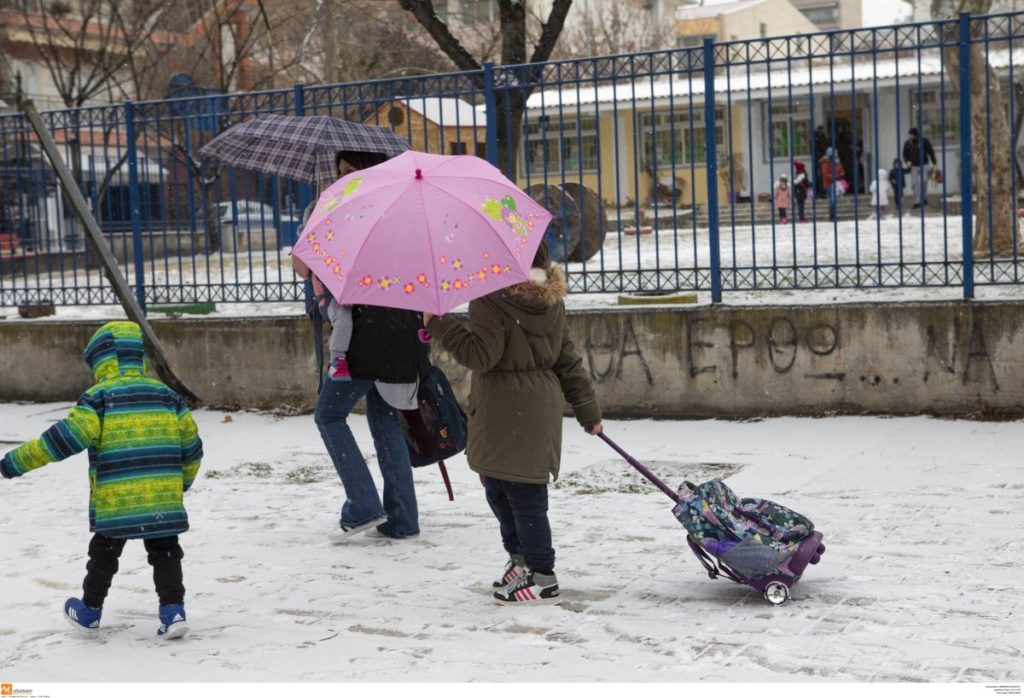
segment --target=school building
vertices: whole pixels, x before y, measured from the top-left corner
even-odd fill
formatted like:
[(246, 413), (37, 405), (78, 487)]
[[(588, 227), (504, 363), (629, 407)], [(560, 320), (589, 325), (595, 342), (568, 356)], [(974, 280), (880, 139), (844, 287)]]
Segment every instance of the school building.
[[(916, 126), (931, 142), (945, 177), (946, 194), (959, 193), (959, 94), (950, 81), (944, 59), (936, 52), (903, 59), (876, 57), (849, 63), (796, 60), (774, 64), (771, 71), (748, 69), (718, 72), (715, 79), (715, 111), (720, 203), (769, 193), (780, 174), (790, 174), (792, 159), (811, 164), (814, 128), (823, 124), (852, 185), (859, 150), (866, 190), (880, 167), (888, 169), (900, 154), (909, 129)], [(560, 90), (537, 91), (528, 99), (519, 183), (578, 181), (598, 192), (607, 205), (649, 200), (657, 179), (682, 191), (682, 206), (708, 202), (703, 73), (699, 72), (672, 79), (635, 78), (614, 84), (568, 85)], [(1012, 74), (1024, 69), (1024, 56), (1005, 50), (992, 50), (985, 57), (1005, 88)], [(727, 153), (732, 153), (732, 183), (729, 179)]]

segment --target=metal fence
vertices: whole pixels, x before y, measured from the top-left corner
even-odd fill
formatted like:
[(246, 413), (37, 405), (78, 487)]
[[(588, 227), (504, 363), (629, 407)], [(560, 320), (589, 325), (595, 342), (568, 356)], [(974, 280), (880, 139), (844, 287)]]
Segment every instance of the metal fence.
[[(1020, 284), (1018, 212), (1021, 169), (1018, 148), (1024, 93), (1018, 84), (1024, 60), (1017, 42), (1024, 38), (1024, 12), (898, 26), (719, 43), (707, 40), (699, 47), (523, 66), (487, 66), (480, 71), (231, 95), (216, 95), (46, 112), (44, 117), (143, 305), (158, 303), (294, 301), (303, 294), (287, 260), (305, 205), (316, 195), (311, 186), (201, 161), (197, 150), (225, 128), (259, 114), (328, 114), (392, 128), (420, 151), (487, 156), (557, 216), (546, 236), (556, 259), (565, 265), (572, 292), (709, 291), (714, 302), (726, 291), (753, 290), (954, 286), (973, 298), (975, 285)], [(0, 305), (113, 303), (117, 302), (22, 114), (0, 115)]]

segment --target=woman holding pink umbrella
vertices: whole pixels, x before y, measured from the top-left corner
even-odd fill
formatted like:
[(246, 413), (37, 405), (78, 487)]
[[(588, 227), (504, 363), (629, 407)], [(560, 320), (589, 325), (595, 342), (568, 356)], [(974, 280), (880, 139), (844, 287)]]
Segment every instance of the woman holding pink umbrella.
[[(373, 528), (386, 537), (403, 538), (419, 534), (418, 509), (409, 455), (397, 419), (397, 410), (414, 408), (419, 377), (429, 369), (428, 350), (418, 337), (421, 316), (411, 311), (372, 306), (342, 307), (323, 287), (304, 262), (293, 254), (292, 266), (302, 278), (314, 283), (317, 299), (325, 299), (324, 309), (333, 323), (331, 343), (332, 369), (322, 383), (315, 412), (315, 422), (346, 492), (346, 500), (341, 510), (339, 531), (333, 538), (339, 542), (357, 533)], [(383, 502), (347, 421), (350, 411), (365, 396), (366, 414), (383, 480)], [(341, 153), (337, 160), (339, 178), (377, 163), (385, 158), (365, 153)], [(344, 376), (336, 369), (340, 359), (345, 362)], [(335, 335), (345, 335), (344, 340), (338, 340)]]

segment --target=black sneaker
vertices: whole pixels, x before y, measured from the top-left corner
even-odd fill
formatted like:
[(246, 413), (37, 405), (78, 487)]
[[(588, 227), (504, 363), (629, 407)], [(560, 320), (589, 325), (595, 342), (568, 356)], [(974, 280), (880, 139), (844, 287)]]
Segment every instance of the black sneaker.
[(503, 574), (491, 584), (495, 588), (504, 588), (526, 573), (525, 562), (522, 555), (513, 555), (506, 563)]
[(504, 604), (554, 604), (560, 602), (558, 582), (554, 574), (546, 575), (527, 570), (526, 574), (520, 577), (510, 584), (504, 590), (494, 592), (494, 598)]

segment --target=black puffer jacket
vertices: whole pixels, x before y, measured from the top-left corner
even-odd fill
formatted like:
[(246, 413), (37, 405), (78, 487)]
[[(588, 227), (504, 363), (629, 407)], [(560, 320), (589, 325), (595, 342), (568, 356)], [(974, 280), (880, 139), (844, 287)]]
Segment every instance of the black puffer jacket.
[(412, 311), (365, 305), (352, 306), (353, 324), (353, 333), (346, 355), (350, 372), (353, 378), (376, 380), (387, 383), (404, 383), (413, 382), (419, 377), (425, 375), (430, 366), (428, 346), (419, 340), (418, 331), (422, 326), (422, 314)]

